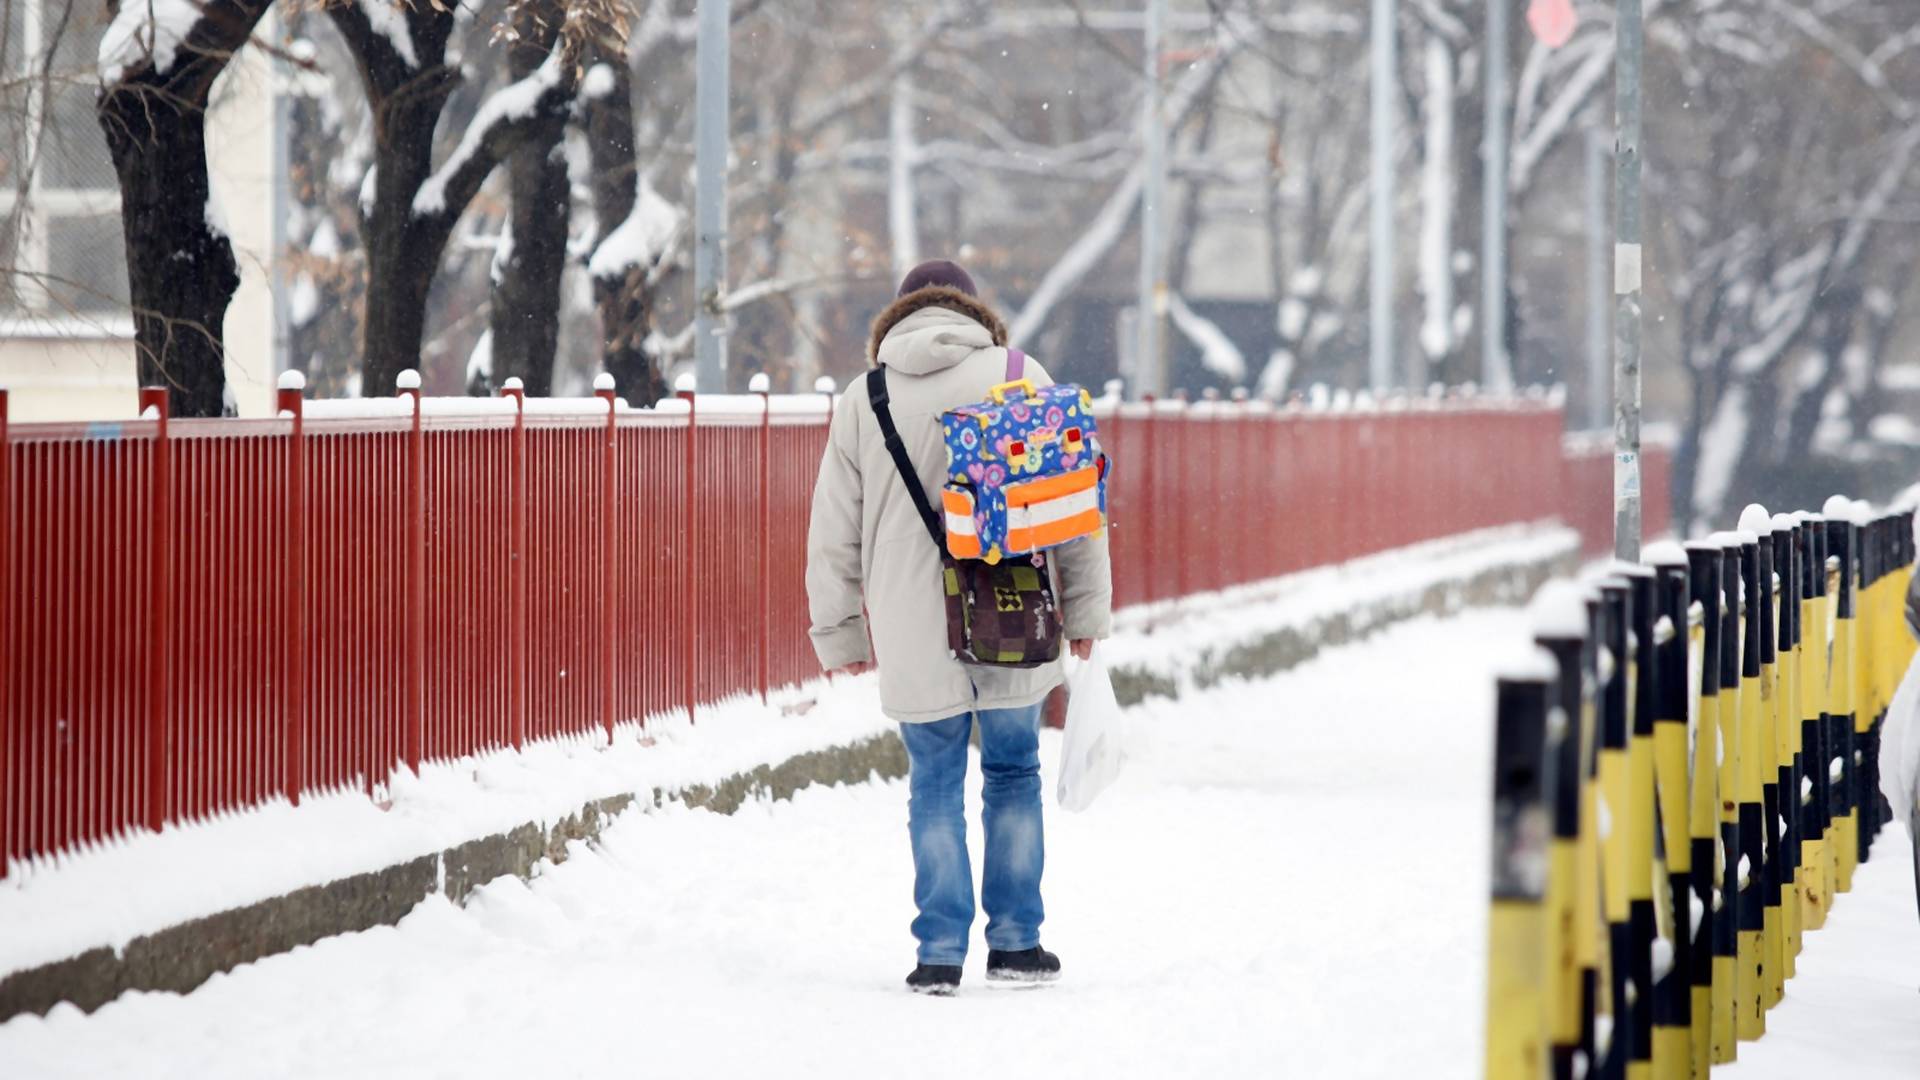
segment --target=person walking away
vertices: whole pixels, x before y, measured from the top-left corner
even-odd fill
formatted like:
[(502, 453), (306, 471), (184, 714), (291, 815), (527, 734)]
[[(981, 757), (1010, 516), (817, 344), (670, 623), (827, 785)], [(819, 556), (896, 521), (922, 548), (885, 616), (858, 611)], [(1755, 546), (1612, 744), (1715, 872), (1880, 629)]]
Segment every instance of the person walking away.
[[(809, 530), (807, 579), (812, 641), (823, 670), (851, 675), (877, 668), (883, 712), (899, 723), (909, 759), (909, 832), (915, 871), (917, 965), (906, 981), (914, 992), (950, 995), (959, 985), (976, 912), (963, 798), (972, 728), (980, 728), (985, 844), (980, 900), (987, 915), (988, 980), (1047, 981), (1059, 977), (1060, 961), (1040, 945), (1044, 851), (1038, 735), (1042, 702), (1063, 680), (1063, 659), (1025, 669), (962, 663), (949, 648), (942, 560), (891, 453), (868, 393), (848, 392), (836, 404), (819, 473)], [(1004, 323), (978, 296), (970, 275), (949, 260), (914, 267), (872, 326), (868, 361), (883, 368), (889, 414), (923, 490), (938, 492), (948, 477), (940, 414), (981, 399), (1023, 361), (1009, 351)], [(1111, 629), (1111, 581), (1105, 532), (1046, 552), (1070, 650), (1083, 659)], [(1052, 384), (1043, 366), (1028, 359), (1019, 373), (1041, 388)]]

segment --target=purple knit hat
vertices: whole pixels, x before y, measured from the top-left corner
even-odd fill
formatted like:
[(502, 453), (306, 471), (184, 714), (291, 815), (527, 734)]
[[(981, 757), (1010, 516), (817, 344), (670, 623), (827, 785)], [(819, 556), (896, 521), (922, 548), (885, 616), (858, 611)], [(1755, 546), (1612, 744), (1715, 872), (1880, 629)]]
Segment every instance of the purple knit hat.
[(932, 260), (920, 264), (912, 269), (902, 281), (896, 295), (902, 297), (924, 288), (943, 286), (955, 289), (969, 296), (977, 296), (974, 282), (964, 269), (950, 260)]

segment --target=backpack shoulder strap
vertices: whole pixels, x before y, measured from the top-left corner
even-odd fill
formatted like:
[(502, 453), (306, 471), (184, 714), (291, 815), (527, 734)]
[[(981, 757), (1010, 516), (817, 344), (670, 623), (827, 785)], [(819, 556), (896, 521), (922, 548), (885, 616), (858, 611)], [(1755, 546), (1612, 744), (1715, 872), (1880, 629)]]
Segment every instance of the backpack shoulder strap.
[(1025, 355), (1020, 349), (1008, 347), (1007, 352), (1005, 382), (1012, 382), (1018, 381), (1024, 377)]
[(869, 400), (881, 430), (886, 447), (931, 538), (940, 550), (945, 551), (944, 531), (939, 518), (933, 509), (894, 423), (889, 407), (890, 395), (887, 386), (884, 367), (876, 366), (868, 374), (866, 380)]

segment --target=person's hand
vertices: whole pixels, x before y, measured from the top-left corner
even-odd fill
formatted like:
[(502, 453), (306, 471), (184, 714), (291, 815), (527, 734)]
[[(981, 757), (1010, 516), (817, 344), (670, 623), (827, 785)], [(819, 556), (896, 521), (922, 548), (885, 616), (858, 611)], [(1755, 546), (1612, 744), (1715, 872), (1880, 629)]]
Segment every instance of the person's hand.
[(876, 664), (870, 660), (858, 661), (832, 670), (829, 674), (844, 676), (855, 676), (867, 673), (875, 670)]
[(1085, 661), (1090, 659), (1094, 644), (1094, 639), (1074, 639), (1069, 642), (1070, 651), (1078, 660)]

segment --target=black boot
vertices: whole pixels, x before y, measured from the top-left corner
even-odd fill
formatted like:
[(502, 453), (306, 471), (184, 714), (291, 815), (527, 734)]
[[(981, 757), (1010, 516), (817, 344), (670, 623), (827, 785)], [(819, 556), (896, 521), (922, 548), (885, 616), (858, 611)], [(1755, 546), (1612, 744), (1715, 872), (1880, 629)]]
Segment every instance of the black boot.
[(991, 981), (1046, 982), (1058, 979), (1062, 967), (1057, 956), (1037, 946), (1023, 951), (989, 951), (987, 977)]
[(948, 996), (955, 993), (961, 981), (962, 970), (961, 966), (919, 964), (906, 979), (907, 987), (915, 993), (939, 996)]

